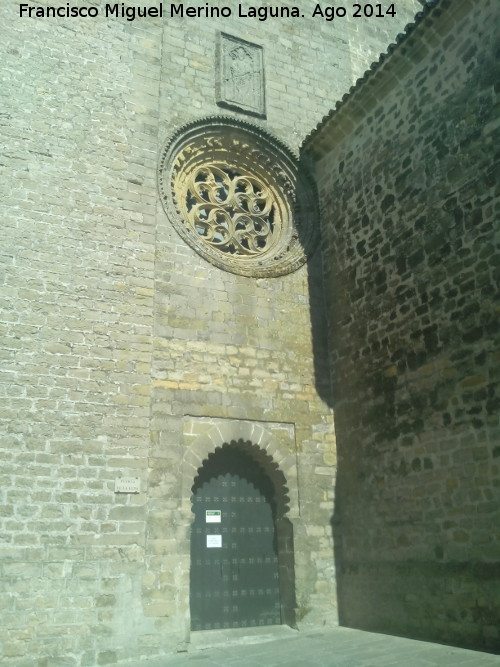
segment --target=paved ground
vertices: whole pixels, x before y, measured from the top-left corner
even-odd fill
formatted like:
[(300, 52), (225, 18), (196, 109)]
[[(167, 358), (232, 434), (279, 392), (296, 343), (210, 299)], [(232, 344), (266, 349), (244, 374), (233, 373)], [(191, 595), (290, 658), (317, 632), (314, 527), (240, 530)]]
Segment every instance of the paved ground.
[(234, 630), (230, 634), (219, 631), (192, 633), (192, 642), (187, 653), (181, 653), (169, 658), (141, 661), (136, 667), (500, 667), (500, 656), (435, 644), (344, 628), (336, 628), (323, 631), (295, 631), (283, 626), (255, 631), (250, 636), (247, 629), (241, 636)]

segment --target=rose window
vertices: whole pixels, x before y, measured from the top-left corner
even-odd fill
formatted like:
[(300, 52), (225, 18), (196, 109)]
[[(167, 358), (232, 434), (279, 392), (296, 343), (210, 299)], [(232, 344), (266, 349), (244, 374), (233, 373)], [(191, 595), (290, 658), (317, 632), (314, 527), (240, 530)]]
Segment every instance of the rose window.
[(195, 170), (188, 182), (184, 200), (187, 221), (201, 238), (218, 250), (236, 255), (249, 256), (261, 254), (269, 248), (277, 231), (280, 227), (277, 210), (276, 202), (271, 191), (256, 178), (222, 169), (214, 165), (206, 165)]
[(249, 124), (220, 118), (210, 122), (201, 121), (190, 126), (174, 138), (164, 150), (159, 168), (159, 184), (164, 208), (177, 231), (199, 254), (221, 268), (247, 276), (275, 276), (287, 273), (298, 268), (312, 251), (316, 240), (316, 207), (312, 182), (305, 183), (303, 175), (299, 175), (296, 162), (286, 148)]

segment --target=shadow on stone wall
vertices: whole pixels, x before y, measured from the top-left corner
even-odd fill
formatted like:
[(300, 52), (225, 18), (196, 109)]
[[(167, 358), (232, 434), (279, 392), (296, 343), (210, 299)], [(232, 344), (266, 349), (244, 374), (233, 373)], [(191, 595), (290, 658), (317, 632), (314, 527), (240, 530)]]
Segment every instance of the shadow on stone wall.
[[(320, 397), (329, 407), (333, 407), (331, 385), (331, 380), (329, 362), (327, 320), (323, 275), (322, 256), (320, 244), (319, 212), (316, 208), (312, 210), (302, 210), (302, 214), (309, 224), (317, 225), (316, 233), (317, 237), (316, 249), (309, 258), (307, 263), (310, 319), (313, 351), (314, 375), (316, 391)], [(298, 185), (296, 193), (299, 209), (305, 201), (310, 205), (318, 202), (315, 183), (311, 175), (313, 166), (307, 157), (301, 157), (298, 168), (299, 174), (297, 181)], [(304, 235), (303, 247), (310, 245), (311, 230), (298, 227), (300, 241)], [(311, 197), (310, 192), (304, 195), (300, 191), (301, 187), (307, 187), (314, 192), (314, 197)]]
[[(476, 309), (484, 326), (473, 325), (476, 302), (498, 300), (498, 292), (476, 269), (475, 280), (482, 285), (479, 292), (464, 290), (444, 341), (416, 315), (411, 325), (405, 316), (389, 320), (376, 308), (359, 311), (345, 295), (354, 295), (358, 287), (341, 271), (328, 272), (328, 309), (331, 317), (327, 328), (322, 310), (321, 260), (318, 252), (309, 262), (311, 309), (318, 391), (334, 412), (338, 459), (332, 527), (339, 623), (348, 627), (445, 643), (500, 653), (500, 566), (498, 548), (498, 459), (500, 452), (497, 433), (499, 399), (497, 382), (488, 381), (488, 376), (498, 371), (493, 350), (498, 349), (498, 328), (491, 308)], [(450, 201), (440, 202), (440, 214), (429, 207), (427, 217), (441, 222), (422, 231), (430, 248), (436, 247), (436, 262), (431, 258), (428, 276), (415, 269), (393, 307), (405, 306), (410, 294), (418, 295), (432, 321), (439, 321), (449, 300), (426, 289), (441, 273), (440, 244), (458, 243), (467, 231), (467, 224), (445, 239), (437, 230), (448, 226), (460, 207), (449, 213)], [(491, 252), (492, 218), (480, 224), (478, 251), (484, 255)], [(370, 332), (379, 326), (396, 331), (377, 342), (370, 342)], [(326, 333), (330, 341), (331, 388), (326, 378)], [(377, 300), (375, 283), (365, 290), (373, 302)], [(488, 189), (494, 183), (490, 172), (482, 183)]]
[[(318, 252), (308, 262), (317, 391), (334, 411), (338, 463), (332, 524), (340, 624), (347, 626), (495, 652), (500, 652), (500, 363), (498, 181), (498, 46), (492, 26), (499, 18), (499, 4), (486, 0), (480, 8), (462, 2), (451, 21), (462, 21), (444, 46), (437, 41), (427, 60), (417, 53), (413, 72), (407, 70), (412, 48), (405, 49), (404, 73), (396, 87), (371, 104), (354, 132), (325, 156), (318, 168), (321, 191), (323, 268)], [(452, 4), (443, 2), (436, 18), (444, 35), (448, 30), (446, 11)], [(329, 367), (331, 388), (325, 378)]]

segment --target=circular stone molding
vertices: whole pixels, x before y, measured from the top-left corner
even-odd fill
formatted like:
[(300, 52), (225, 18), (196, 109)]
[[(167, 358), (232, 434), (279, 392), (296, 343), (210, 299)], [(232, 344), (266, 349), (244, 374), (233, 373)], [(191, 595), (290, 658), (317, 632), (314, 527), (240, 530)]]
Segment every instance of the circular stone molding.
[(159, 169), (159, 190), (166, 214), (181, 237), (203, 257), (220, 268), (236, 274), (257, 277), (272, 277), (289, 273), (300, 267), (314, 251), (317, 243), (317, 202), (314, 183), (299, 166), (298, 161), (286, 146), (256, 126), (226, 117), (219, 117), (200, 120), (183, 127), (167, 143), (161, 154)]

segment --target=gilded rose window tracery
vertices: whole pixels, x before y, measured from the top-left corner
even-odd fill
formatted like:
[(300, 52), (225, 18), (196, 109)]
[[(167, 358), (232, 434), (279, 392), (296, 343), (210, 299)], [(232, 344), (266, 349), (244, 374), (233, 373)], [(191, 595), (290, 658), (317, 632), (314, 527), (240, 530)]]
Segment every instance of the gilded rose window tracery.
[(163, 204), (169, 218), (180, 235), (201, 255), (222, 269), (248, 276), (277, 276), (294, 270), (302, 264), (313, 249), (316, 239), (314, 187), (306, 188), (293, 157), (286, 148), (253, 126), (230, 119), (219, 118), (192, 124), (167, 144), (160, 161), (159, 184)]

